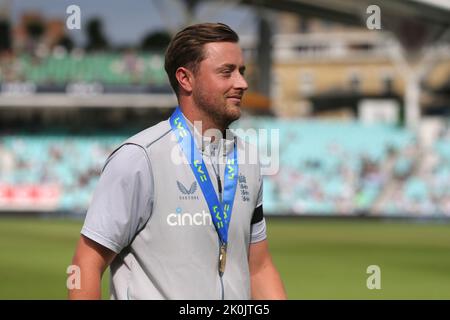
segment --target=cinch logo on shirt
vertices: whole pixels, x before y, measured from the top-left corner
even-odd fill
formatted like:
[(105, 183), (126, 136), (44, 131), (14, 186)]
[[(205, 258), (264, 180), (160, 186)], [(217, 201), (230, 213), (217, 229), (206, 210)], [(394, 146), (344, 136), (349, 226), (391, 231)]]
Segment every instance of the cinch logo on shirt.
[(196, 213), (182, 212), (182, 208), (178, 207), (177, 206), (176, 213), (170, 213), (167, 217), (167, 224), (170, 226), (205, 226), (209, 225), (212, 226), (212, 219), (210, 213), (204, 210), (200, 213), (201, 212)]

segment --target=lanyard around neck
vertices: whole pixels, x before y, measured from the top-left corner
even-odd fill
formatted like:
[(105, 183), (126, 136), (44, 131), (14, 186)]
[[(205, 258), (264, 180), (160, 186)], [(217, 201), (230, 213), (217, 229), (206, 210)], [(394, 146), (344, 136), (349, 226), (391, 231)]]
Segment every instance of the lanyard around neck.
[(193, 173), (201, 189), (208, 206), (213, 222), (220, 239), (221, 243), (226, 245), (228, 242), (228, 230), (231, 218), (238, 177), (237, 147), (235, 142), (233, 152), (228, 152), (227, 155), (224, 178), (224, 192), (222, 202), (219, 201), (208, 173), (206, 166), (200, 153), (196, 145), (191, 131), (187, 125), (186, 121), (179, 107), (178, 106), (169, 119), (172, 130), (177, 137), (177, 141), (190, 165)]

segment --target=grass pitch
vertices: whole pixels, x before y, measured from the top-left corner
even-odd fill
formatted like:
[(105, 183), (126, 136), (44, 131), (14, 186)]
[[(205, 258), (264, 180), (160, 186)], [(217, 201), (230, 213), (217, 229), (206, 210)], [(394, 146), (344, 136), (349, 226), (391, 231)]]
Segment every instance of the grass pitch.
[[(450, 299), (450, 224), (375, 221), (359, 220), (310, 220), (300, 219), (276, 220), (268, 218), (268, 231), (270, 250), (283, 279), (290, 299)], [(2, 218), (0, 222), (0, 299), (66, 299), (66, 270), (72, 259), (82, 222), (62, 219)], [(381, 271), (381, 289), (369, 290), (365, 284), (369, 276), (366, 272), (369, 265), (378, 265)], [(108, 298), (108, 274), (104, 274), (103, 283), (103, 297)]]

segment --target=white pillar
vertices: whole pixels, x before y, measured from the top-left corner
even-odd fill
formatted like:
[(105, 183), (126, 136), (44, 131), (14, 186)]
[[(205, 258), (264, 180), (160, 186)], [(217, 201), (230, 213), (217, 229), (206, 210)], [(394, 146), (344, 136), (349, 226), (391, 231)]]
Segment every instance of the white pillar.
[(405, 79), (406, 81), (406, 85), (404, 97), (405, 118), (406, 124), (409, 129), (414, 130), (418, 127), (421, 115), (420, 104), (420, 93), (421, 89), (420, 86), (419, 75), (415, 72), (411, 72), (409, 76)]

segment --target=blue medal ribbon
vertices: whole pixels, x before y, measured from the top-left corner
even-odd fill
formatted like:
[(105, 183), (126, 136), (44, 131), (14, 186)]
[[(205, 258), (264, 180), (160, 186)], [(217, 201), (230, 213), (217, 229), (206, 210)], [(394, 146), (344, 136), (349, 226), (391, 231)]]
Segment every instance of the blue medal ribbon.
[(169, 119), (171, 127), (184, 154), (189, 163), (193, 173), (201, 189), (208, 206), (212, 219), (220, 240), (221, 244), (226, 246), (228, 242), (228, 230), (231, 218), (238, 177), (237, 147), (234, 143), (234, 151), (227, 154), (227, 158), (224, 177), (224, 192), (222, 202), (219, 201), (201, 154), (198, 150), (191, 132), (179, 107), (178, 106)]

